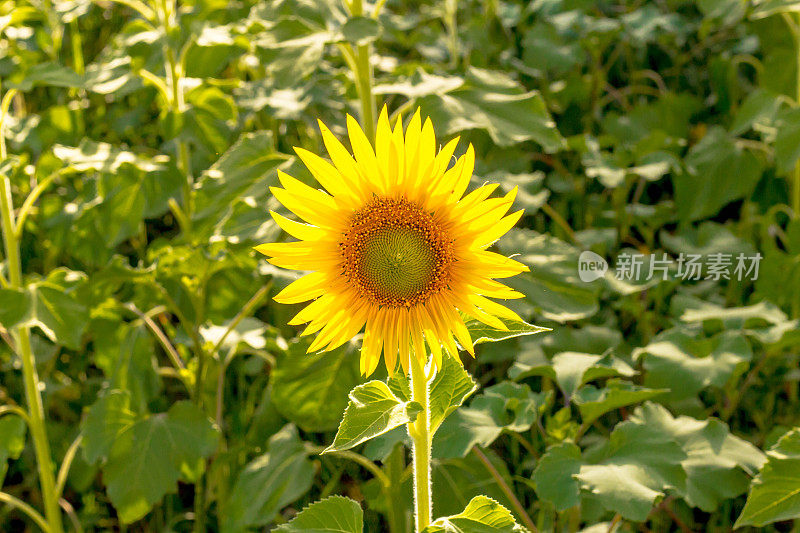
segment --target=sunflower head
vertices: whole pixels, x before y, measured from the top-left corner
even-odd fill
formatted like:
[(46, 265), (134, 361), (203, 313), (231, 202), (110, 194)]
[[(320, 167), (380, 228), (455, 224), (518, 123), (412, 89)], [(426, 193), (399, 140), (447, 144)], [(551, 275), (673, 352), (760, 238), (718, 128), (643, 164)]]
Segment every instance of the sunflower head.
[(330, 162), (300, 147), (295, 151), (325, 191), (310, 187), (279, 170), (280, 187), (270, 189), (279, 201), (304, 222), (298, 222), (271, 211), (278, 225), (298, 241), (257, 245), (275, 266), (308, 272), (274, 297), (280, 303), (310, 302), (289, 323), (308, 324), (302, 335), (318, 334), (308, 351), (336, 349), (364, 329), (360, 371), (368, 376), (376, 369), (382, 353), (390, 374), (399, 365), (407, 373), (411, 356), (427, 361), (426, 342), (434, 365), (440, 366), (444, 349), (458, 360), (456, 341), (473, 355), (473, 343), (462, 317), (470, 317), (498, 329), (507, 329), (502, 319), (521, 320), (515, 313), (491, 299), (522, 298), (521, 294), (495, 280), (527, 271), (527, 266), (486, 249), (519, 221), (522, 211), (507, 214), (516, 194), (516, 188), (504, 196), (491, 198), (497, 184), (486, 184), (465, 195), (475, 165), (472, 145), (451, 165), (458, 138), (449, 142), (437, 153), (433, 125), (428, 118), (423, 123), (418, 109), (404, 130), (400, 118), (392, 129), (385, 106), (379, 117), (374, 149), (356, 121), (348, 115), (347, 126), (352, 153), (320, 121), (320, 127)]

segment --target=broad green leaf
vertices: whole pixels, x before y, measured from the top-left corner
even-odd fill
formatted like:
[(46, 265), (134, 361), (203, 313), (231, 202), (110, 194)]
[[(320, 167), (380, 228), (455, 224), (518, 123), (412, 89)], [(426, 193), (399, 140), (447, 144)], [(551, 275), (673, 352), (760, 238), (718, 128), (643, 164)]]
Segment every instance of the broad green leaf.
[(423, 533), (522, 533), (527, 530), (516, 524), (510, 511), (492, 499), (484, 496), (477, 496), (471, 500), (462, 513), (437, 519), (429, 526), (424, 529)]
[(513, 229), (497, 244), (503, 254), (522, 254), (516, 259), (530, 267), (530, 272), (524, 272), (504, 282), (526, 295), (523, 304), (531, 304), (534, 310), (546, 318), (560, 322), (585, 318), (594, 315), (598, 310), (598, 295), (601, 289), (600, 282), (584, 283), (578, 276), (578, 264), (579, 250), (551, 236), (537, 233), (531, 230)]
[(442, 422), (456, 409), (463, 404), (464, 400), (477, 389), (477, 385), (471, 376), (467, 373), (462, 364), (446, 353), (443, 357), (442, 367), (436, 374), (429, 386), (430, 418), (430, 433), (434, 435)]
[(541, 410), (547, 401), (547, 393), (533, 393), (527, 385), (505, 381), (486, 389), (483, 394), (475, 398), (468, 407), (457, 408), (442, 424), (434, 439), (433, 451), (434, 457), (464, 457), (474, 445), (488, 446), (505, 430), (520, 432), (528, 430), (539, 416)]
[(126, 322), (117, 320), (98, 320), (91, 323), (95, 350), (94, 359), (95, 363), (105, 374), (109, 388), (130, 392), (130, 405), (135, 412), (146, 412), (149, 401), (156, 397), (161, 389), (161, 379), (158, 374), (158, 366), (152, 333), (147, 328), (144, 324), (132, 325)]
[(794, 519), (800, 517), (800, 428), (795, 428), (785, 434), (767, 453), (767, 460), (760, 472), (752, 481), (746, 504), (735, 524), (734, 528), (750, 525), (760, 527), (773, 522)]
[[(728, 203), (749, 196), (760, 178), (763, 170), (763, 165), (755, 155), (737, 145), (722, 128), (713, 127), (700, 142), (691, 148), (685, 160), (686, 172), (674, 175), (675, 200), (680, 219), (685, 222), (699, 220), (712, 216)], [(737, 175), (737, 180), (731, 180), (730, 175)]]
[(18, 326), (38, 327), (51, 341), (72, 349), (78, 349), (88, 320), (88, 309), (78, 301), (72, 288), (62, 286), (64, 276), (80, 280), (80, 274), (71, 272), (64, 269), (57, 269), (47, 279), (31, 283), (24, 289), (0, 289), (0, 323), (7, 328)]
[(460, 87), (464, 84), (464, 78), (453, 76), (442, 76), (426, 73), (423, 69), (418, 69), (405, 81), (379, 85), (374, 88), (375, 94), (400, 94), (410, 98), (417, 98), (431, 95), (444, 94)]
[(644, 521), (654, 504), (670, 489), (684, 490), (687, 477), (680, 463), (688, 457), (678, 443), (664, 435), (661, 431), (633, 421), (626, 421), (617, 425), (606, 443), (594, 452), (587, 462), (592, 463), (582, 465), (576, 477), (581, 485), (581, 490), (588, 493), (608, 510), (621, 514), (625, 518), (636, 521)]
[(45, 86), (71, 88), (82, 88), (84, 84), (83, 77), (79, 75), (73, 70), (65, 66), (52, 62), (47, 62), (34, 65), (27, 69), (20, 79), (9, 85), (23, 92), (29, 91), (35, 87)]
[(217, 429), (206, 416), (193, 405), (187, 402), (177, 402), (168, 412), (144, 418), (123, 429), (115, 438), (106, 464), (103, 468), (104, 479), (109, 497), (122, 522), (129, 523), (141, 518), (168, 493), (177, 491), (177, 480), (195, 481), (205, 468), (204, 462), (216, 449), (219, 435)]
[(279, 526), (275, 529), (276, 532), (295, 533), (361, 533), (363, 529), (363, 511), (358, 503), (348, 498), (340, 496), (332, 496), (314, 503), (302, 510), (297, 516), (287, 523)]
[(609, 355), (605, 356), (573, 352), (562, 352), (555, 355), (552, 360), (552, 365), (557, 383), (567, 399), (571, 399), (577, 388), (587, 382), (599, 378), (622, 375), (628, 377), (632, 376), (635, 372), (630, 366), (621, 361), (616, 359)]
[(580, 503), (580, 484), (575, 477), (579, 472), (583, 463), (580, 448), (571, 442), (564, 442), (550, 447), (539, 460), (533, 475), (533, 480), (536, 484), (536, 493), (542, 499), (555, 505), (556, 510), (563, 511)]
[(362, 381), (360, 372), (358, 346), (352, 342), (330, 352), (307, 354), (308, 341), (296, 341), (290, 344), (287, 354), (279, 359), (276, 367), (269, 376), (272, 389), (272, 398), (280, 413), (306, 431), (329, 431), (337, 428), (348, 402), (348, 393)]
[(751, 444), (729, 433), (727, 425), (716, 419), (698, 420), (685, 416), (673, 417), (663, 406), (650, 402), (636, 408), (630, 419), (651, 429), (661, 431), (666, 438), (671, 438), (680, 444), (687, 456), (681, 464), (687, 475), (686, 490), (679, 492), (691, 506), (699, 508), (707, 512), (714, 512), (721, 502), (734, 498), (745, 492), (749, 481), (748, 475), (753, 476), (764, 463), (766, 458), (760, 450)]
[(742, 372), (752, 357), (752, 350), (747, 340), (740, 331), (724, 331), (711, 338), (704, 338), (683, 328), (674, 328), (657, 335), (647, 346), (634, 350), (634, 358), (638, 360), (643, 359), (646, 373), (644, 383), (648, 387), (670, 389), (669, 400), (677, 400), (692, 397), (707, 386), (722, 387), (734, 377)]
[(182, 116), (182, 126), (179, 131), (179, 137), (194, 146), (198, 152), (204, 153), (207, 157), (214, 157), (229, 148), (231, 140), (235, 137), (234, 128), (236, 117), (238, 111), (231, 97), (218, 88), (204, 84), (199, 86), (186, 94), (187, 107)]
[(137, 419), (136, 415), (130, 408), (130, 394), (126, 391), (112, 390), (101, 397), (89, 407), (81, 424), (81, 431), (83, 438), (81, 445), (84, 457), (88, 463), (92, 464), (107, 458), (118, 435), (133, 424)]
[[(707, 256), (714, 253), (722, 253), (731, 254), (735, 267), (737, 255), (742, 254), (746, 257), (751, 257), (755, 255), (756, 251), (752, 244), (734, 234), (727, 226), (711, 221), (704, 221), (698, 225), (675, 233), (669, 232), (662, 229), (659, 233), (659, 238), (666, 249), (676, 255), (681, 253)], [(706, 275), (707, 269), (700, 275)]]
[(696, 322), (718, 321), (726, 329), (736, 329), (762, 327), (781, 324), (788, 320), (787, 315), (771, 302), (762, 301), (753, 305), (727, 308), (705, 302), (701, 307), (685, 310), (680, 317), (681, 321), (689, 323)]
[(565, 143), (549, 113), (543, 99), (537, 91), (526, 92), (523, 87), (503, 73), (470, 67), (464, 84), (446, 93), (424, 97), (417, 103), (437, 126), (437, 131), (444, 135), (450, 135), (468, 129), (481, 129), (486, 131), (497, 145), (508, 146), (531, 139), (541, 145), (546, 152), (556, 152), (564, 147)]
[(499, 330), (491, 327), (475, 319), (470, 318), (464, 322), (475, 345), (487, 342), (497, 342), (521, 336), (531, 335), (543, 332), (551, 331), (551, 328), (542, 327), (524, 322), (501, 319), (508, 329), (506, 330)]
[(229, 213), (229, 208), (236, 198), (253, 197), (251, 210), (258, 210), (262, 217), (268, 217), (268, 213), (257, 205), (257, 201), (267, 196), (269, 186), (277, 183), (276, 168), (287, 160), (286, 156), (274, 153), (272, 136), (269, 132), (262, 131), (244, 134), (204, 173), (194, 191), (195, 210), (193, 218), (193, 231), (210, 234), (214, 226)]
[(307, 492), (312, 484), (314, 476), (314, 467), (309, 459), (295, 427), (289, 424), (270, 438), (266, 453), (252, 460), (238, 475), (228, 498), (223, 507), (222, 524), (221, 530), (225, 533), (246, 531), (254, 527), (264, 526), (270, 523), (281, 509)]
[(761, 89), (756, 89), (745, 98), (736, 114), (735, 119), (731, 127), (731, 134), (736, 135), (740, 135), (751, 129), (762, 129), (766, 126), (770, 126), (781, 106), (781, 101), (777, 94), (767, 90)]
[(165, 156), (150, 157), (139, 155), (104, 142), (98, 142), (88, 139), (83, 139), (78, 147), (56, 145), (53, 149), (54, 155), (60, 159), (72, 169), (78, 172), (86, 172), (91, 170), (100, 172), (117, 173), (122, 165), (131, 165), (145, 172), (152, 172), (164, 169), (169, 158)]
[(342, 420), (333, 443), (325, 449), (323, 453), (349, 449), (361, 443), (391, 430), (397, 427), (415, 420), (418, 413), (422, 410), (422, 406), (416, 402), (406, 402), (397, 397), (386, 384), (380, 381), (371, 381), (354, 388), (349, 395), (350, 401), (343, 415)]
[(642, 402), (667, 393), (668, 389), (653, 389), (637, 386), (623, 380), (609, 380), (605, 387), (599, 389), (591, 385), (585, 386), (578, 391), (574, 398), (575, 403), (578, 407), (584, 425), (590, 424), (595, 420), (607, 412), (626, 406)]

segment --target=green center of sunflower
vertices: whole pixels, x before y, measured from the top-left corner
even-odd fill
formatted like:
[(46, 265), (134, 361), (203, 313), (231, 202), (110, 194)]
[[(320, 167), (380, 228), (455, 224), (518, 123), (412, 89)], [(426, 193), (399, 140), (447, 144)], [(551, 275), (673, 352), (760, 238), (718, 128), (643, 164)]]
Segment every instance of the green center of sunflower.
[(361, 266), (361, 277), (370, 289), (391, 299), (407, 299), (422, 291), (431, 279), (434, 272), (435, 260), (435, 252), (422, 234), (412, 229), (404, 227), (382, 229), (370, 236), (364, 244)]
[(339, 246), (342, 254), (342, 269), (344, 275), (360, 295), (381, 306), (394, 307), (409, 307), (424, 302), (432, 295), (442, 290), (449, 282), (450, 265), (453, 260), (453, 242), (432, 216), (417, 205), (403, 198), (374, 198), (354, 214)]

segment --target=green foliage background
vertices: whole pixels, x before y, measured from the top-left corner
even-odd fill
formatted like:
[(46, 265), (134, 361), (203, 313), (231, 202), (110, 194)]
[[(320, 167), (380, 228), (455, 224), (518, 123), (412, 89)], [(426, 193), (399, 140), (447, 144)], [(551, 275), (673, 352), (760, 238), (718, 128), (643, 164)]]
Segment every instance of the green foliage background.
[[(507, 0), (388, 1), (378, 17), (350, 17), (342, 4), (325, 0), (265, 0), (168, 2), (0, 1), (0, 79), (9, 107), (4, 126), (8, 154), (0, 169), (11, 181), (14, 204), (25, 216), (21, 241), (25, 289), (0, 288), (0, 405), (25, 405), (19, 360), (11, 349), (13, 328), (30, 325), (55, 462), (74, 456), (63, 482), (67, 527), (85, 531), (189, 531), (198, 512), (207, 531), (306, 531), (337, 520), (343, 531), (410, 529), (411, 487), (402, 426), (345, 452), (319, 454), (326, 447), (350, 447), (334, 437), (351, 390), (360, 384), (357, 341), (329, 355), (304, 355), (308, 345), (286, 321), (298, 310), (269, 299), (295, 275), (270, 266), (251, 251), (255, 244), (285, 238), (267, 213), (280, 207), (269, 192), (279, 168), (312, 183), (291, 149), (296, 145), (323, 154), (317, 118), (345, 139), (344, 113), (359, 114), (357, 87), (342, 53), (343, 44), (372, 45), (377, 101), (405, 117), (418, 106), (433, 120), (440, 143), (457, 135), (477, 148), (475, 184), (496, 180), (506, 192), (516, 185), (524, 219), (497, 247), (532, 267), (512, 282), (527, 298), (510, 304), (531, 322), (552, 328), (552, 332), (485, 344), (464, 364), (479, 388), (454, 364), (445, 383), (453, 392), (434, 443), (434, 515), (451, 516), (430, 531), (477, 530), (473, 518), (489, 508), (497, 531), (516, 531), (526, 513), (540, 531), (730, 531), (735, 524), (787, 532), (800, 514), (800, 333), (800, 195), (800, 173), (800, 112), (797, 81), (800, 2)], [(758, 279), (685, 281), (678, 278), (620, 281), (611, 273), (588, 284), (578, 279), (578, 255), (592, 249), (614, 265), (622, 254), (762, 254)], [(0, 488), (41, 510), (35, 455), (22, 418), (10, 413), (0, 419)], [(392, 381), (375, 392), (395, 411), (397, 426), (413, 416), (413, 405)], [(3, 505), (0, 530), (23, 531), (37, 527), (24, 514)], [(302, 508), (336, 494), (351, 498), (327, 498), (287, 525)], [(497, 510), (487, 495), (512, 511)]]

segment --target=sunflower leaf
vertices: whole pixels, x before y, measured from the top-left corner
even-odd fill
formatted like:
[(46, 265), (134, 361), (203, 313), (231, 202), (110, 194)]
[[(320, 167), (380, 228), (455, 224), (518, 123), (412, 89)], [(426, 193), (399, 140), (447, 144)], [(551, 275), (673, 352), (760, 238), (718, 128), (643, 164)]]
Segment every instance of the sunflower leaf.
[(551, 328), (537, 326), (526, 322), (503, 320), (503, 322), (508, 329), (504, 330), (495, 329), (475, 319), (465, 320), (466, 326), (475, 345), (487, 342), (496, 342), (505, 340), (516, 337), (551, 331)]
[(279, 526), (275, 531), (293, 533), (361, 533), (363, 529), (363, 512), (357, 501), (341, 496), (332, 496), (323, 500), (313, 503), (302, 511), (293, 519), (287, 523)]
[(333, 443), (321, 453), (327, 453), (346, 450), (406, 423), (413, 422), (422, 408), (419, 403), (411, 401), (407, 402), (400, 399), (394, 394), (386, 383), (375, 380), (355, 387), (349, 394), (350, 401), (346, 409)]
[(463, 403), (465, 399), (477, 389), (476, 383), (463, 367), (457, 359), (447, 355), (443, 360), (442, 367), (437, 373), (430, 385), (430, 431), (432, 436), (445, 418)]
[(749, 525), (760, 527), (773, 522), (793, 519), (800, 516), (800, 428), (794, 428), (783, 436), (767, 453), (767, 460), (757, 477), (752, 482), (746, 505), (733, 528), (737, 528)]
[(477, 496), (470, 501), (462, 513), (437, 519), (434, 523), (424, 529), (424, 533), (444, 533), (453, 531), (466, 532), (478, 532), (514, 533), (527, 531), (516, 523), (510, 511), (492, 499), (485, 496)]

